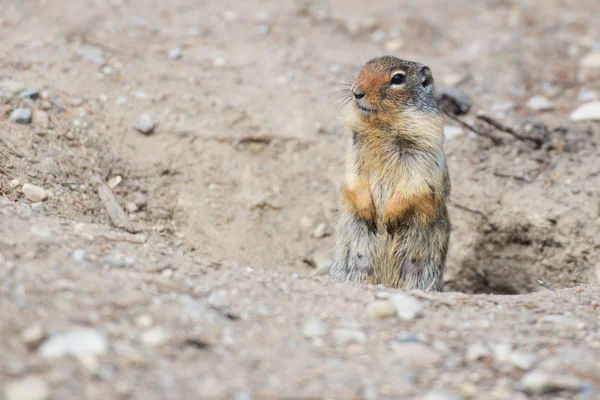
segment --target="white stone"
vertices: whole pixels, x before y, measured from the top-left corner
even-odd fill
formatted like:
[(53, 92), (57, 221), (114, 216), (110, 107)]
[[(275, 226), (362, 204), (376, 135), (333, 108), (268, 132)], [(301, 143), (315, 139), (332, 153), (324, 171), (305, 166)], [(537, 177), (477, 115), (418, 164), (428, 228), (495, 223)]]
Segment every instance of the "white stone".
[(537, 95), (532, 97), (527, 101), (526, 106), (532, 110), (535, 111), (546, 111), (551, 110), (553, 109), (553, 105), (551, 103), (545, 96), (541, 95)]
[(44, 400), (48, 398), (50, 393), (47, 383), (37, 376), (29, 376), (24, 378), (8, 382), (4, 388), (4, 396), (5, 400)]
[(17, 179), (12, 179), (9, 184), (10, 184), (11, 188), (15, 188), (19, 186), (20, 185), (20, 181)]
[(410, 295), (403, 293), (397, 293), (390, 296), (390, 300), (396, 310), (397, 316), (404, 320), (412, 320), (421, 316), (423, 311), (423, 305), (417, 299)]
[(182, 50), (180, 48), (176, 47), (177, 48), (173, 48), (168, 51), (168, 58), (174, 60), (178, 60), (182, 58), (183, 54)]
[(46, 200), (48, 197), (48, 193), (42, 188), (38, 186), (27, 183), (24, 184), (22, 189), (24, 194), (27, 199), (33, 202), (40, 202)]
[(580, 101), (584, 101), (588, 102), (591, 101), (598, 100), (598, 96), (596, 92), (588, 89), (582, 88), (578, 91), (577, 96), (577, 100)]
[(585, 55), (580, 61), (580, 65), (585, 68), (594, 69), (600, 69), (600, 51), (594, 51)]
[(0, 92), (2, 92), (9, 95), (16, 95), (20, 93), (24, 90), (26, 89), (25, 85), (21, 82), (10, 79), (7, 79), (0, 81)]
[(316, 317), (312, 317), (305, 323), (302, 330), (304, 335), (308, 337), (319, 337), (325, 335), (327, 331), (327, 328), (325, 324), (321, 319)]
[(396, 310), (394, 306), (390, 301), (384, 300), (379, 300), (371, 302), (367, 306), (367, 313), (371, 318), (378, 319), (382, 319), (390, 317), (396, 315)]
[(485, 345), (481, 343), (474, 343), (469, 345), (466, 351), (466, 359), (469, 361), (477, 361), (490, 356), (491, 352), (489, 348)]
[(313, 233), (313, 237), (319, 239), (325, 237), (327, 232), (326, 231), (326, 224), (324, 223), (320, 223), (315, 229)]
[(70, 355), (79, 357), (99, 355), (106, 353), (108, 350), (108, 340), (102, 333), (94, 329), (88, 328), (82, 328), (65, 333), (52, 336), (41, 345), (39, 351), (40, 355), (46, 358), (56, 358)]
[(159, 327), (155, 327), (148, 330), (141, 334), (141, 342), (146, 345), (154, 347), (158, 347), (166, 344), (170, 340), (172, 336), (170, 332), (163, 328)]
[(152, 117), (148, 114), (142, 114), (135, 122), (134, 127), (139, 131), (144, 134), (148, 135), (152, 133), (156, 126), (156, 123)]
[(444, 135), (446, 140), (449, 140), (460, 135), (464, 132), (462, 128), (457, 126), (449, 125), (445, 125), (444, 128)]
[(557, 390), (568, 390), (575, 391), (580, 390), (583, 385), (583, 382), (577, 378), (571, 375), (561, 374), (554, 375), (541, 370), (534, 370), (527, 373), (521, 378), (520, 385), (523, 391), (535, 394), (542, 394)]
[(443, 360), (439, 352), (422, 343), (416, 342), (406, 342), (392, 341), (389, 346), (399, 358), (405, 361), (414, 367), (429, 367), (440, 364)]
[(116, 187), (121, 183), (122, 179), (123, 178), (119, 175), (117, 175), (112, 177), (108, 180), (107, 185), (112, 189)]
[(529, 370), (534, 366), (536, 362), (536, 358), (534, 354), (518, 351), (513, 351), (508, 358), (508, 362), (515, 367), (522, 370)]
[(583, 121), (592, 120), (596, 121), (600, 120), (600, 101), (594, 101), (587, 103), (583, 104), (576, 109), (570, 114), (569, 119), (573, 121)]
[(333, 333), (335, 338), (339, 344), (344, 345), (351, 343), (364, 344), (367, 340), (367, 335), (363, 332), (359, 330), (355, 329), (343, 328), (338, 328)]

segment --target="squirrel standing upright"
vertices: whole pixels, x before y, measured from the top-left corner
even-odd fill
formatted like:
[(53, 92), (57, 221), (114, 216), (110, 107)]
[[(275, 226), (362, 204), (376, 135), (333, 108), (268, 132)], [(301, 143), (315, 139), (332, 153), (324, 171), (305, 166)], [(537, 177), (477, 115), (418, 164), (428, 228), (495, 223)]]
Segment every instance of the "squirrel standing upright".
[(351, 88), (353, 99), (352, 110), (347, 121), (352, 138), (347, 160), (341, 213), (336, 230), (336, 250), (330, 275), (334, 280), (366, 282), (397, 288), (441, 291), (451, 228), (446, 205), (451, 186), (444, 152), (443, 117), (435, 101), (433, 90), (433, 77), (430, 69), (424, 65), (390, 56), (384, 56), (370, 60), (363, 68)]

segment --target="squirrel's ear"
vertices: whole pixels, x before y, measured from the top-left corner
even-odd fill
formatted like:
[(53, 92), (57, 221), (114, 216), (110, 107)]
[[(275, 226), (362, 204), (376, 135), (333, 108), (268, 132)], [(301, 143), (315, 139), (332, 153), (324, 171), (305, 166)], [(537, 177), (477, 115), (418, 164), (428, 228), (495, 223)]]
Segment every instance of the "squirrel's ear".
[(427, 88), (431, 90), (431, 87), (432, 89), (434, 83), (434, 79), (432, 74), (430, 68), (426, 66), (422, 66), (419, 72), (419, 76), (421, 84), (424, 88)]

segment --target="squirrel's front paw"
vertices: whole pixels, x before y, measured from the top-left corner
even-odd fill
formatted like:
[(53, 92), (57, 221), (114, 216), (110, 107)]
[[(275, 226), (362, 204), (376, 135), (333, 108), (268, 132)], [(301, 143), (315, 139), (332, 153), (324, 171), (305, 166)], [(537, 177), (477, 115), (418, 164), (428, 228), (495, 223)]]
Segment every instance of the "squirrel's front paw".
[(406, 213), (407, 209), (407, 205), (404, 199), (401, 194), (396, 192), (388, 201), (385, 206), (383, 220), (388, 233), (392, 234), (400, 225)]
[(366, 224), (371, 231), (376, 231), (376, 214), (373, 201), (367, 183), (362, 184), (357, 184), (352, 186), (348, 185), (344, 185), (344, 198), (350, 211), (355, 212)]

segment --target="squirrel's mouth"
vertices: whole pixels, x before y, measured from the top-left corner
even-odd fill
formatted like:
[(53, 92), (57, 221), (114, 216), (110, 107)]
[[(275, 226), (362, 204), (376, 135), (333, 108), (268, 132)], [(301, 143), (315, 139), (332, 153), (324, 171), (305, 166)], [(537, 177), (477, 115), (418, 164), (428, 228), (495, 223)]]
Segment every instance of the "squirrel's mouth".
[(371, 114), (375, 112), (375, 108), (370, 107), (363, 105), (365, 104), (360, 104), (357, 100), (357, 102), (355, 102), (358, 112), (365, 115)]

